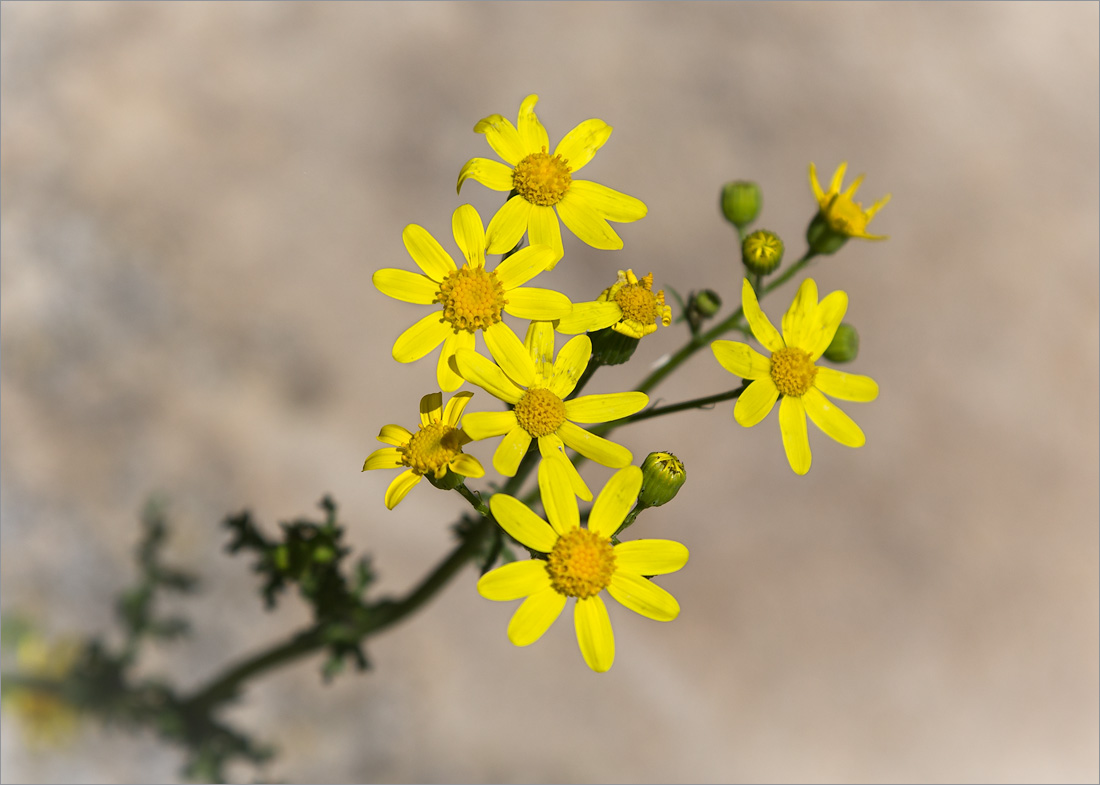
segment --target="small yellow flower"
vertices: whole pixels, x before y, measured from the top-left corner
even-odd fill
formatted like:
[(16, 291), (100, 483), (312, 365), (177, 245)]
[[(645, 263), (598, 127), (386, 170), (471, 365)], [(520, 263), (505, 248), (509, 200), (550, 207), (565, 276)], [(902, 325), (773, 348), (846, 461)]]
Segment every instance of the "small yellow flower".
[(601, 293), (595, 302), (575, 303), (571, 313), (560, 319), (557, 328), (560, 333), (573, 334), (611, 327), (614, 331), (633, 338), (639, 339), (656, 331), (658, 323), (667, 327), (671, 322), (671, 308), (666, 305), (663, 290), (653, 293), (653, 277), (651, 273), (640, 279), (630, 269), (619, 272), (617, 282)]
[(548, 133), (533, 111), (539, 96), (530, 94), (522, 102), (516, 126), (499, 114), (490, 115), (477, 123), (474, 132), (485, 134), (487, 142), (507, 165), (489, 159), (473, 158), (462, 167), (458, 180), (459, 193), (465, 180), (472, 179), (496, 191), (516, 192), (495, 215), (487, 229), (489, 253), (504, 253), (516, 245), (526, 231), (532, 244), (548, 245), (556, 250), (555, 260), (546, 268), (551, 270), (564, 253), (559, 218), (582, 241), (597, 249), (616, 250), (623, 248), (623, 242), (607, 222), (633, 222), (647, 215), (647, 207), (640, 200), (591, 181), (574, 179), (574, 175), (589, 162), (610, 136), (613, 128), (598, 118), (586, 120), (570, 131), (550, 155)]
[(399, 336), (392, 349), (393, 358), (402, 363), (415, 362), (443, 344), (437, 365), (437, 380), (441, 390), (449, 392), (457, 389), (463, 382), (450, 365), (450, 360), (459, 348), (474, 349), (476, 332), (481, 331), (492, 356), (498, 357), (510, 347), (521, 345), (517, 335), (501, 320), (502, 312), (523, 319), (555, 319), (569, 313), (572, 307), (568, 297), (556, 291), (522, 286), (547, 268), (554, 260), (554, 252), (546, 246), (533, 245), (514, 254), (491, 271), (485, 269), (485, 234), (481, 218), (471, 205), (462, 205), (453, 213), (453, 236), (467, 263), (460, 268), (427, 230), (413, 223), (403, 231), (404, 246), (424, 274), (398, 269), (381, 269), (374, 273), (373, 283), (383, 293), (401, 301), (438, 307)]
[[(38, 748), (61, 747), (71, 739), (77, 726), (78, 715), (76, 709), (55, 692), (27, 687), (14, 687), (5, 691), (3, 704), (13, 712), (26, 733), (29, 744)], [(37, 634), (30, 631), (19, 642), (16, 649), (16, 662), (18, 670), (22, 675), (55, 681), (63, 680), (72, 669), (80, 653), (80, 644), (73, 639), (50, 644)]]
[(646, 406), (649, 396), (639, 392), (589, 395), (567, 400), (587, 366), (591, 356), (591, 340), (586, 336), (576, 336), (564, 345), (554, 360), (554, 329), (549, 322), (532, 322), (527, 334), (525, 349), (502, 358), (499, 366), (470, 350), (460, 349), (455, 357), (462, 377), (513, 407), (510, 411), (470, 413), (463, 426), (470, 437), (477, 440), (503, 435), (503, 439), (494, 454), (493, 465), (503, 476), (514, 476), (533, 439), (537, 439), (541, 456), (560, 459), (567, 468), (569, 484), (577, 495), (586, 500), (592, 499), (591, 492), (565, 454), (563, 444), (604, 466), (620, 468), (630, 464), (633, 456), (628, 449), (589, 432), (574, 423), (604, 423), (633, 414)]
[(746, 278), (743, 282), (743, 309), (754, 337), (772, 353), (769, 359), (745, 344), (726, 340), (714, 341), (711, 346), (718, 362), (733, 375), (753, 381), (739, 397), (734, 408), (734, 417), (741, 426), (750, 427), (762, 421), (780, 397), (779, 422), (785, 451), (792, 469), (801, 476), (809, 471), (811, 460), (806, 415), (831, 438), (847, 446), (860, 447), (866, 442), (860, 428), (825, 396), (858, 402), (874, 401), (878, 394), (878, 385), (871, 378), (815, 365), (830, 343), (847, 309), (848, 295), (842, 291), (833, 292), (819, 302), (816, 284), (811, 278), (804, 281), (782, 321), (782, 336), (775, 328), (761, 309), (751, 285)]
[(434, 393), (424, 396), (420, 403), (420, 426), (416, 434), (398, 425), (386, 425), (381, 430), (377, 440), (393, 446), (376, 449), (365, 461), (362, 471), (406, 467), (389, 486), (385, 496), (386, 508), (393, 509), (424, 476), (430, 474), (435, 480), (442, 480), (449, 470), (465, 477), (477, 478), (484, 475), (484, 469), (476, 457), (462, 452), (462, 446), (472, 441), (459, 425), (463, 411), (473, 394), (468, 391), (453, 395), (444, 410), (442, 403), (442, 393)]
[(859, 202), (855, 202), (853, 197), (863, 180), (865, 175), (859, 175), (845, 191), (841, 192), (842, 182), (847, 166), (847, 162), (842, 162), (833, 175), (828, 192), (823, 192), (817, 178), (815, 165), (810, 162), (809, 169), (810, 183), (820, 208), (820, 212), (834, 232), (840, 235), (871, 240), (886, 240), (888, 236), (877, 236), (868, 234), (866, 229), (875, 214), (890, 201), (891, 195), (887, 195), (865, 210)]
[(507, 632), (511, 643), (524, 647), (537, 641), (560, 615), (569, 598), (575, 598), (574, 623), (581, 653), (591, 670), (605, 673), (613, 664), (615, 653), (613, 632), (605, 603), (601, 597), (603, 591), (634, 612), (658, 621), (671, 621), (679, 615), (679, 605), (672, 595), (646, 578), (679, 571), (689, 559), (688, 549), (679, 542), (654, 539), (617, 543), (611, 539), (633, 506), (642, 482), (642, 472), (633, 465), (622, 469), (612, 476), (593, 504), (586, 529), (580, 527), (576, 497), (562, 489), (566, 483), (562, 461), (544, 461), (539, 468), (539, 484), (549, 524), (516, 498), (496, 493), (489, 502), (494, 517), (507, 533), (532, 550), (549, 555), (545, 558), (509, 563), (484, 575), (477, 584), (480, 595), (494, 601), (524, 600), (511, 619)]

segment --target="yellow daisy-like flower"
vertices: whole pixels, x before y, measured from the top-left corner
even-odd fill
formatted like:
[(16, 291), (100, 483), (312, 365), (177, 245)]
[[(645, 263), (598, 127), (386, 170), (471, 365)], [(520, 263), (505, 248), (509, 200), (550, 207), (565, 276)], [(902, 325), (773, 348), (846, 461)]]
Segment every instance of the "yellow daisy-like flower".
[(362, 471), (407, 467), (388, 487), (385, 497), (386, 508), (393, 509), (426, 474), (441, 481), (449, 470), (465, 477), (476, 478), (484, 475), (484, 469), (476, 457), (462, 452), (462, 446), (470, 442), (470, 437), (458, 426), (462, 414), (473, 393), (464, 392), (453, 395), (444, 410), (441, 392), (424, 396), (420, 402), (420, 426), (415, 434), (401, 426), (392, 424), (384, 426), (377, 437), (379, 441), (393, 446), (381, 448), (373, 452), (365, 461)]
[(640, 279), (630, 269), (619, 272), (617, 282), (601, 293), (595, 302), (575, 303), (572, 312), (559, 320), (558, 331), (568, 335), (610, 327), (615, 331), (633, 338), (639, 339), (656, 331), (658, 323), (667, 327), (671, 322), (671, 308), (666, 305), (663, 290), (653, 293), (653, 277), (651, 273)]
[[(5, 690), (3, 701), (4, 707), (12, 711), (25, 731), (30, 745), (42, 749), (62, 746), (71, 739), (77, 727), (78, 717), (76, 709), (57, 694), (46, 690), (20, 686)], [(80, 643), (72, 639), (51, 644), (35, 633), (29, 633), (17, 644), (16, 661), (19, 671), (25, 675), (51, 680), (62, 680), (70, 673), (81, 651)]]
[(597, 249), (616, 250), (623, 248), (622, 241), (607, 221), (633, 222), (647, 215), (647, 206), (637, 199), (597, 183), (574, 178), (609, 138), (613, 128), (598, 118), (586, 120), (570, 131), (550, 155), (548, 133), (533, 111), (539, 96), (529, 94), (521, 104), (516, 126), (499, 114), (491, 115), (476, 123), (475, 132), (485, 134), (488, 143), (507, 165), (489, 159), (473, 158), (462, 167), (458, 180), (459, 193), (465, 180), (472, 179), (494, 190), (515, 193), (495, 215), (487, 229), (489, 253), (505, 253), (517, 244), (526, 230), (532, 244), (543, 244), (555, 248), (556, 256), (550, 270), (564, 254), (559, 219), (582, 241)]
[(868, 225), (876, 213), (890, 201), (890, 193), (865, 210), (859, 202), (854, 201), (853, 197), (863, 180), (865, 175), (859, 175), (845, 191), (841, 192), (843, 178), (847, 167), (847, 162), (842, 162), (835, 172), (827, 192), (823, 191), (818, 181), (815, 166), (811, 161), (809, 168), (810, 183), (820, 208), (820, 212), (832, 230), (840, 235), (871, 240), (886, 240), (887, 236), (869, 235), (866, 230)]
[(524, 350), (500, 358), (499, 366), (470, 350), (460, 348), (455, 357), (462, 377), (513, 407), (510, 411), (470, 413), (465, 420), (464, 429), (474, 441), (504, 435), (494, 455), (492, 464), (503, 476), (514, 476), (533, 439), (537, 439), (541, 456), (559, 459), (566, 466), (570, 488), (585, 501), (592, 498), (591, 492), (565, 454), (563, 444), (604, 466), (620, 468), (630, 464), (633, 456), (628, 449), (579, 427), (576, 423), (604, 423), (636, 413), (648, 404), (648, 395), (638, 392), (589, 395), (567, 400), (587, 366), (591, 356), (591, 340), (586, 336), (577, 336), (566, 343), (554, 360), (554, 329), (549, 322), (532, 322), (527, 334)]
[(566, 296), (556, 291), (521, 286), (552, 265), (555, 251), (544, 245), (533, 245), (519, 251), (490, 271), (485, 269), (485, 233), (481, 217), (471, 205), (462, 205), (454, 212), (452, 222), (454, 238), (467, 262), (460, 268), (426, 229), (414, 224), (407, 226), (402, 235), (407, 251), (424, 274), (398, 269), (380, 269), (373, 275), (373, 283), (383, 293), (401, 301), (438, 307), (399, 336), (392, 349), (393, 358), (402, 363), (415, 362), (443, 344), (437, 365), (437, 380), (441, 390), (450, 392), (461, 386), (462, 380), (451, 367), (450, 360), (459, 348), (474, 349), (476, 332), (481, 332), (491, 354), (497, 358), (522, 345), (517, 335), (501, 320), (503, 312), (522, 319), (556, 319), (570, 312), (572, 305)]
[(524, 647), (538, 640), (560, 615), (569, 598), (575, 598), (574, 621), (579, 647), (586, 663), (594, 671), (605, 672), (612, 666), (615, 654), (613, 631), (601, 592), (605, 590), (617, 601), (641, 615), (659, 621), (671, 621), (679, 615), (679, 605), (672, 595), (646, 578), (674, 572), (685, 566), (690, 554), (680, 542), (654, 539), (617, 543), (611, 539), (636, 501), (643, 478), (639, 468), (631, 465), (612, 476), (593, 504), (586, 529), (580, 527), (576, 498), (564, 490), (564, 467), (560, 461), (544, 461), (539, 468), (539, 483), (549, 524), (516, 498), (496, 493), (489, 502), (494, 517), (506, 532), (531, 550), (548, 554), (548, 558), (509, 563), (484, 575), (478, 582), (478, 593), (490, 600), (507, 601), (525, 598), (509, 622), (508, 636), (513, 644)]
[(754, 337), (772, 353), (769, 359), (745, 344), (726, 340), (714, 341), (711, 347), (719, 363), (732, 374), (753, 381), (738, 398), (733, 415), (742, 426), (750, 427), (762, 421), (780, 397), (779, 422), (785, 451), (792, 469), (802, 476), (812, 464), (805, 416), (833, 439), (847, 446), (860, 448), (866, 441), (860, 428), (825, 396), (856, 402), (874, 401), (878, 394), (878, 384), (871, 378), (814, 365), (829, 345), (846, 311), (848, 299), (844, 291), (832, 292), (818, 303), (818, 290), (812, 278), (804, 281), (782, 320), (782, 336), (771, 323), (761, 309), (751, 285), (746, 278), (743, 282), (743, 309)]

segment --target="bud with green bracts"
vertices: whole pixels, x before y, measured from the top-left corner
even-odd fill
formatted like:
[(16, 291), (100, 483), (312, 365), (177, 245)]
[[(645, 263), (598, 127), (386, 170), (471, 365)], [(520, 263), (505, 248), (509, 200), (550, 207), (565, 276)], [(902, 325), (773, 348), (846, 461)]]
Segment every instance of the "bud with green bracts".
[(721, 309), (721, 300), (718, 294), (712, 290), (707, 289), (692, 295), (689, 301), (689, 308), (703, 318), (709, 318), (715, 315)]
[(745, 266), (751, 273), (758, 275), (766, 275), (774, 271), (781, 263), (784, 251), (783, 241), (773, 232), (766, 230), (757, 230), (746, 236), (742, 244), (742, 259)]
[(591, 361), (600, 365), (616, 365), (624, 363), (630, 359), (638, 345), (639, 339), (614, 330), (611, 326), (593, 332), (589, 334), (592, 344), (592, 357)]
[(828, 221), (822, 213), (818, 212), (812, 220), (807, 229), (806, 239), (810, 247), (816, 254), (831, 255), (840, 249), (848, 241), (848, 235), (837, 232), (830, 225)]
[(720, 198), (720, 207), (725, 218), (738, 229), (742, 229), (753, 222), (760, 212), (762, 205), (762, 192), (756, 183), (749, 181), (735, 181), (724, 184)]
[(653, 452), (648, 455), (642, 465), (643, 480), (637, 503), (641, 507), (655, 507), (660, 506), (672, 500), (686, 481), (686, 470), (682, 461), (669, 452)]
[(822, 355), (828, 360), (835, 363), (847, 363), (857, 358), (859, 347), (859, 335), (855, 328), (847, 323), (841, 323), (838, 328), (829, 346)]

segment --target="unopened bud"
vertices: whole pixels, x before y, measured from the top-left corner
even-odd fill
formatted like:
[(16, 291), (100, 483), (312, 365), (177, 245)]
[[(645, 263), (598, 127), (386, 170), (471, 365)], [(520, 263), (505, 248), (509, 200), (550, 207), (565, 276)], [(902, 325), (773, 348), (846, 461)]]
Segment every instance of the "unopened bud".
[(686, 472), (683, 462), (671, 453), (665, 452), (653, 452), (648, 455), (642, 464), (643, 480), (637, 503), (642, 507), (655, 507), (660, 506), (672, 500), (686, 481)]
[(824, 357), (828, 360), (835, 363), (847, 363), (857, 358), (859, 347), (859, 335), (854, 327), (847, 323), (841, 323), (838, 328), (829, 346), (824, 353)]
[(721, 300), (718, 294), (712, 290), (706, 289), (692, 296), (690, 308), (704, 318), (708, 318), (713, 316), (721, 309)]
[(732, 224), (740, 229), (752, 223), (758, 215), (762, 206), (762, 192), (756, 183), (749, 181), (734, 181), (725, 184), (721, 192), (720, 205), (724, 217)]
[(780, 238), (773, 232), (766, 230), (757, 230), (746, 236), (742, 246), (742, 257), (745, 267), (751, 272), (758, 275), (766, 275), (774, 271), (780, 265), (784, 251), (784, 246)]

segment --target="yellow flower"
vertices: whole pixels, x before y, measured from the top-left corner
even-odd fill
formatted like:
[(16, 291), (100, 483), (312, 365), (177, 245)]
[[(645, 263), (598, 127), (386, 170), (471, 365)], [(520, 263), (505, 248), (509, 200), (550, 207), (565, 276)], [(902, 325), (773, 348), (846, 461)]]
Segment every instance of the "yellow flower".
[(462, 446), (472, 440), (458, 425), (462, 413), (473, 393), (463, 392), (454, 395), (443, 410), (441, 393), (434, 393), (424, 396), (420, 402), (420, 426), (416, 434), (398, 425), (386, 425), (381, 430), (377, 440), (393, 446), (376, 449), (365, 461), (362, 471), (406, 467), (389, 486), (385, 496), (386, 508), (393, 509), (424, 476), (429, 474), (436, 480), (442, 480), (449, 470), (461, 476), (475, 478), (483, 476), (485, 471), (477, 458), (462, 452)]
[(503, 253), (515, 246), (527, 230), (531, 244), (546, 244), (556, 249), (556, 258), (547, 269), (551, 269), (564, 254), (558, 217), (582, 241), (597, 249), (616, 250), (623, 248), (622, 241), (607, 221), (633, 222), (647, 215), (647, 207), (640, 200), (591, 181), (572, 179), (574, 175), (589, 162), (610, 136), (613, 128), (598, 118), (586, 120), (570, 131), (550, 155), (548, 133), (533, 111), (539, 96), (530, 94), (522, 101), (516, 126), (499, 114), (491, 115), (476, 123), (475, 132), (485, 134), (487, 142), (507, 165), (489, 159), (473, 158), (462, 167), (458, 180), (459, 193), (465, 180), (473, 179), (494, 190), (515, 193), (495, 215), (487, 229), (489, 253)]
[(494, 517), (507, 533), (532, 550), (547, 554), (548, 558), (509, 563), (484, 575), (477, 584), (481, 596), (498, 602), (526, 598), (509, 621), (508, 637), (516, 646), (526, 646), (538, 640), (560, 615), (570, 597), (575, 598), (574, 622), (581, 654), (592, 671), (605, 672), (612, 666), (615, 654), (613, 631), (601, 593), (605, 588), (610, 596), (633, 611), (657, 621), (671, 621), (679, 615), (679, 605), (672, 595), (646, 578), (680, 570), (690, 557), (687, 548), (679, 542), (654, 539), (617, 543), (612, 538), (635, 502), (642, 482), (642, 473), (636, 466), (625, 467), (612, 476), (593, 504), (586, 529), (580, 527), (576, 498), (564, 490), (564, 468), (560, 461), (544, 461), (539, 468), (539, 483), (549, 524), (516, 498), (496, 493), (489, 502)]
[(532, 440), (537, 439), (541, 456), (559, 458), (567, 468), (569, 484), (577, 495), (586, 500), (592, 499), (591, 492), (564, 453), (563, 444), (604, 466), (620, 468), (631, 464), (633, 454), (626, 448), (586, 431), (574, 423), (603, 423), (633, 414), (646, 406), (649, 396), (636, 392), (589, 395), (567, 400), (587, 366), (591, 355), (591, 340), (586, 336), (576, 336), (564, 345), (554, 360), (554, 330), (549, 322), (532, 322), (527, 334), (525, 349), (501, 358), (499, 366), (470, 350), (460, 349), (455, 357), (462, 377), (513, 407), (510, 411), (470, 413), (466, 418), (464, 428), (471, 438), (477, 440), (503, 435), (503, 439), (494, 454), (493, 465), (503, 476), (514, 476)]
[(497, 358), (521, 343), (515, 333), (501, 320), (502, 312), (523, 319), (555, 319), (569, 313), (572, 306), (567, 297), (557, 291), (521, 286), (548, 267), (554, 259), (554, 252), (546, 246), (533, 245), (514, 254), (491, 271), (485, 269), (485, 235), (481, 218), (471, 205), (462, 205), (453, 213), (453, 236), (467, 263), (460, 268), (427, 230), (413, 223), (403, 231), (404, 246), (424, 274), (397, 269), (381, 269), (374, 273), (373, 283), (383, 293), (401, 301), (424, 305), (438, 305), (438, 309), (421, 319), (399, 336), (392, 349), (393, 358), (402, 363), (417, 361), (443, 343), (437, 366), (437, 380), (441, 390), (450, 392), (461, 386), (462, 380), (449, 364), (458, 348), (474, 349), (476, 332), (481, 331), (491, 354)]
[(815, 165), (810, 162), (809, 169), (810, 183), (820, 208), (820, 212), (834, 232), (840, 235), (872, 240), (886, 240), (888, 236), (877, 236), (868, 234), (866, 229), (875, 214), (890, 201), (891, 196), (889, 193), (866, 210), (852, 198), (864, 179), (864, 175), (859, 175), (845, 191), (841, 192), (842, 182), (848, 162), (842, 162), (833, 175), (828, 192), (823, 192), (817, 178)]
[[(75, 708), (63, 699), (58, 692), (19, 686), (4, 690), (4, 705), (14, 713), (26, 733), (29, 745), (40, 748), (61, 746), (70, 740), (76, 728), (78, 716)], [(25, 635), (19, 642), (16, 649), (16, 661), (20, 674), (52, 681), (61, 681), (69, 674), (80, 653), (80, 644), (72, 639), (50, 644), (34, 632)]]
[(867, 402), (877, 398), (878, 386), (871, 378), (814, 365), (830, 343), (846, 311), (848, 299), (844, 291), (833, 292), (819, 302), (816, 284), (811, 278), (804, 281), (782, 321), (782, 336), (775, 328), (761, 309), (748, 279), (743, 281), (743, 309), (753, 334), (761, 344), (772, 353), (769, 359), (745, 344), (722, 339), (710, 344), (718, 362), (732, 374), (753, 381), (738, 398), (733, 415), (742, 426), (749, 427), (761, 422), (781, 396), (779, 422), (785, 451), (792, 469), (801, 476), (809, 470), (811, 462), (806, 416), (831, 438), (847, 446), (860, 447), (866, 442), (861, 428), (824, 396), (858, 402)]
[(558, 331), (568, 335), (610, 327), (615, 331), (633, 338), (638, 339), (655, 332), (658, 323), (667, 327), (671, 322), (671, 308), (666, 305), (663, 290), (652, 293), (653, 277), (651, 273), (640, 279), (630, 269), (619, 272), (617, 282), (601, 293), (595, 302), (575, 303), (572, 312), (559, 320)]

